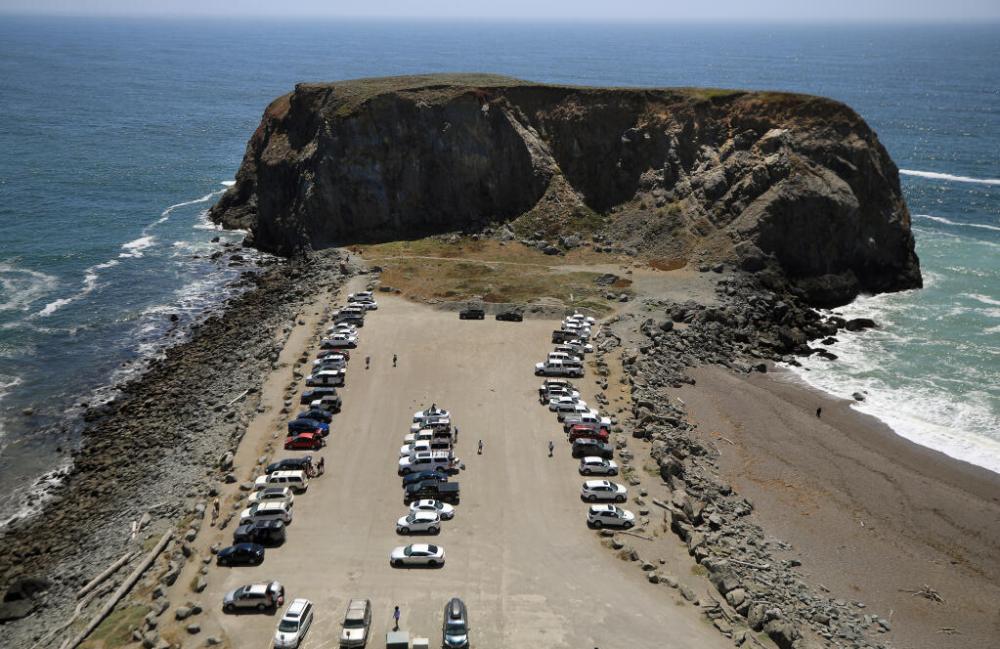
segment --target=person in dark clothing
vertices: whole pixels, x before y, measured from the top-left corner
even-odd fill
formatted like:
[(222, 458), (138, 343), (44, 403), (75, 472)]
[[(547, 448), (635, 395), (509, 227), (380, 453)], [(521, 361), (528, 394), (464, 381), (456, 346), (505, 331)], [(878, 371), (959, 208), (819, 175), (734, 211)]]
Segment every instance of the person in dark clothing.
[(821, 417), (822, 409), (822, 407), (818, 407), (816, 410), (816, 417), (819, 418)]

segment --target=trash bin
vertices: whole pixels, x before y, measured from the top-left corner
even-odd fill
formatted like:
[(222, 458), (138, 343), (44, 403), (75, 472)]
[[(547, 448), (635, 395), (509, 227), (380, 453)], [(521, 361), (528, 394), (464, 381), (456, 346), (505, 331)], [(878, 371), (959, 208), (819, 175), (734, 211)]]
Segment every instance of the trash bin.
[(386, 635), (386, 649), (409, 649), (409, 633), (406, 631), (389, 631)]

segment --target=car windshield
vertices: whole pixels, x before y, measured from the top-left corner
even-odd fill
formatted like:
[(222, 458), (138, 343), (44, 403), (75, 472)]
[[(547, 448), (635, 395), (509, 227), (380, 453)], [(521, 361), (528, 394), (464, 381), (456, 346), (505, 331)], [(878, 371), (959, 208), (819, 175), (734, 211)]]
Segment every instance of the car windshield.
[(282, 632), (288, 633), (297, 631), (299, 627), (298, 621), (293, 620), (289, 620), (283, 619), (279, 624), (278, 630)]
[(364, 628), (364, 621), (361, 619), (346, 619), (344, 625), (345, 628)]
[(461, 635), (466, 633), (466, 627), (464, 622), (460, 621), (449, 621), (446, 625), (446, 632), (450, 635)]

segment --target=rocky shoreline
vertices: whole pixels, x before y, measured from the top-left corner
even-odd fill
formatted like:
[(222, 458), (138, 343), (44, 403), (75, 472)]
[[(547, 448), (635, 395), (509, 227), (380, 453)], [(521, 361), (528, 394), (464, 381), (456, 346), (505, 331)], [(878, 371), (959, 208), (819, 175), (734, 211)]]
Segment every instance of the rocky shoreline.
[(221, 454), (236, 447), (259, 400), (260, 387), (276, 360), (296, 315), (307, 299), (318, 291), (339, 285), (347, 271), (337, 252), (332, 250), (275, 264), (249, 279), (255, 286), (231, 301), (222, 313), (194, 326), (190, 340), (167, 350), (163, 357), (151, 362), (147, 371), (124, 385), (112, 401), (87, 409), (80, 446), (73, 454), (73, 462), (39, 515), (13, 521), (0, 534), (0, 591), (6, 595), (1, 606), (5, 642), (13, 646), (30, 646), (39, 640), (43, 632), (71, 617), (76, 590), (127, 550), (136, 550), (153, 534), (161, 534), (195, 512), (195, 499), (208, 497), (213, 488), (206, 479), (218, 467)]
[(838, 330), (876, 326), (873, 322), (824, 317), (804, 304), (793, 294), (771, 292), (753, 275), (737, 273), (719, 280), (719, 306), (646, 300), (645, 308), (660, 315), (642, 320), (635, 312), (615, 319), (597, 341), (597, 366), (601, 390), (608, 390), (609, 358), (621, 354), (624, 387), (630, 396), (630, 410), (625, 412), (622, 432), (634, 439), (634, 449), (624, 435), (619, 443), (625, 465), (655, 466), (670, 497), (652, 502), (663, 510), (663, 528), (678, 536), (718, 592), (720, 598), (705, 611), (739, 645), (748, 640), (747, 629), (765, 633), (780, 649), (801, 649), (818, 646), (858, 649), (890, 646), (877, 636), (891, 630), (890, 620), (866, 609), (864, 603), (833, 598), (823, 587), (807, 583), (797, 570), (798, 560), (777, 558), (776, 553), (790, 549), (787, 544), (769, 537), (753, 517), (754, 505), (735, 491), (722, 476), (717, 463), (718, 450), (700, 440), (688, 419), (685, 405), (667, 390), (694, 382), (686, 370), (699, 365), (720, 365), (738, 372), (767, 372), (767, 361), (795, 362), (795, 355), (821, 353), (836, 359), (832, 352), (811, 347), (809, 341), (822, 338), (828, 345)]

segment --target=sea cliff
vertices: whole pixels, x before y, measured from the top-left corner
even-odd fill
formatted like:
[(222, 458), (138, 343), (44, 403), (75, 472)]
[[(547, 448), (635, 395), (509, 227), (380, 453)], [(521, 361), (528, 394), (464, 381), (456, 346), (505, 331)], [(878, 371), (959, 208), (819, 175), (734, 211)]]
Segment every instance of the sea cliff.
[(250, 229), (249, 243), (279, 255), (351, 243), (394, 240), (452, 231), (474, 232), (499, 223), (546, 238), (596, 233), (628, 250), (675, 265), (696, 262), (726, 262), (789, 284), (814, 306), (836, 306), (859, 295), (921, 287), (919, 264), (895, 165), (870, 127), (849, 107), (828, 99), (795, 94), (696, 89), (590, 88), (544, 85), (502, 77), (477, 75), (431, 75), (297, 85), (294, 91), (271, 102), (249, 143), (235, 183), (211, 210), (211, 218), (224, 226)]

